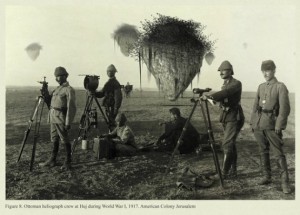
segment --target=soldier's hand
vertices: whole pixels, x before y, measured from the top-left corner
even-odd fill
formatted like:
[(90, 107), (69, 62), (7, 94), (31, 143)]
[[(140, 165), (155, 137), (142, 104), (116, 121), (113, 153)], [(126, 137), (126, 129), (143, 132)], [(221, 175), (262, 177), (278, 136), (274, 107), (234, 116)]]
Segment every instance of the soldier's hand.
[(277, 135), (281, 135), (282, 134), (282, 130), (280, 129), (276, 129), (275, 127), (275, 132)]
[(159, 126), (161, 126), (167, 123), (165, 122), (159, 122)]
[(65, 125), (65, 130), (70, 130), (71, 128), (71, 126), (69, 125)]
[(206, 101), (208, 97), (205, 95), (203, 95), (199, 98), (204, 101), (205, 99)]

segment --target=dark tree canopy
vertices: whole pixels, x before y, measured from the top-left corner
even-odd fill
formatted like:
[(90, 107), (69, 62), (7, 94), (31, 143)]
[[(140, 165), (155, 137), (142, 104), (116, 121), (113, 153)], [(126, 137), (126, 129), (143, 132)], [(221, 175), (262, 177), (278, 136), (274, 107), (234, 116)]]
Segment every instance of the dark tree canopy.
[(146, 45), (150, 45), (154, 43), (176, 46), (185, 47), (189, 48), (190, 47), (201, 49), (208, 51), (212, 50), (214, 43), (210, 41), (208, 37), (203, 34), (203, 30), (206, 28), (201, 23), (195, 22), (191, 20), (186, 21), (173, 17), (157, 14), (159, 16), (154, 17), (152, 21), (146, 20), (142, 23), (142, 32), (140, 40), (140, 46)]

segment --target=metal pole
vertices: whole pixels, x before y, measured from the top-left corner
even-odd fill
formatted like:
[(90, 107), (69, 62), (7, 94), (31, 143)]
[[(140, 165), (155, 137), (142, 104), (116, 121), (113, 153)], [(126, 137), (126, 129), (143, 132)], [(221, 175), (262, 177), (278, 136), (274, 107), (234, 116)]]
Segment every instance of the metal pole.
[(138, 55), (139, 59), (139, 66), (140, 80), (140, 92), (142, 90), (141, 81), (141, 57), (140, 50)]

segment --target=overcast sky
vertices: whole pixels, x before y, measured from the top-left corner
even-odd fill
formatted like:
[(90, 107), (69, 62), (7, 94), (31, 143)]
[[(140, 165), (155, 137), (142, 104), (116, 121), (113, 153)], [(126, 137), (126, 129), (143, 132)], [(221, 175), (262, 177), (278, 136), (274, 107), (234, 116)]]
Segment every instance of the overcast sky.
[[(141, 28), (140, 22), (146, 19), (152, 20), (151, 15), (158, 13), (186, 20), (191, 19), (206, 25), (205, 34), (210, 35), (212, 40), (217, 40), (214, 53), (216, 58), (210, 67), (204, 60), (201, 70), (199, 85), (194, 79), (192, 87), (210, 87), (217, 91), (222, 83), (217, 70), (222, 60), (228, 60), (232, 63), (235, 73), (234, 77), (242, 81), (244, 91), (256, 91), (258, 85), (264, 81), (260, 70), (261, 62), (268, 59), (273, 59), (277, 67), (276, 75), (279, 80), (285, 83), (290, 91), (295, 92), (296, 56), (296, 19), (294, 6), (270, 4), (264, 5), (212, 5), (195, 3), (187, 4), (151, 4), (149, 0), (139, 4), (131, 0), (131, 4), (120, 3), (116, 4), (79, 5), (74, 4), (64, 5), (49, 5), (41, 4), (7, 6), (5, 10), (5, 63), (6, 85), (33, 86), (39, 86), (36, 82), (46, 75), (50, 86), (57, 85), (53, 73), (56, 66), (64, 66), (70, 74), (69, 79), (71, 86), (82, 87), (83, 78), (77, 75), (82, 74), (96, 74), (101, 76), (100, 87), (107, 80), (106, 69), (109, 64), (114, 64), (118, 70), (117, 77), (121, 84), (132, 83), (135, 87), (139, 87), (139, 77), (138, 62), (132, 58), (124, 56), (120, 51), (118, 46), (114, 47), (114, 42), (111, 35), (117, 27), (123, 23), (131, 24)], [(29, 58), (25, 50), (26, 46), (36, 41), (43, 46), (39, 56), (34, 62)], [(156, 87), (153, 76), (148, 83), (145, 63), (142, 72), (142, 87)]]

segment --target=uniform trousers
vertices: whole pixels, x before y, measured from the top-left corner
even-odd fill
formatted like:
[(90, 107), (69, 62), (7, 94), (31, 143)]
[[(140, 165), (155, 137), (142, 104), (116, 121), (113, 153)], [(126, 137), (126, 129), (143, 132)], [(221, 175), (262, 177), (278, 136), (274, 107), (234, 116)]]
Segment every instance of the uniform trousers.
[(69, 143), (68, 131), (65, 129), (65, 125), (64, 124), (60, 124), (52, 123), (50, 125), (50, 134), (51, 140), (54, 144), (54, 142), (58, 142), (59, 140), (60, 139), (63, 144)]
[(238, 135), (240, 130), (240, 126), (238, 125), (238, 121), (233, 121), (231, 122), (227, 122), (223, 123), (224, 133), (222, 147), (224, 154), (233, 153), (235, 153), (236, 149), (235, 142), (236, 144), (236, 139)]
[(277, 158), (284, 157), (284, 154), (282, 148), (283, 144), (282, 135), (279, 135), (275, 133), (275, 130), (259, 130), (255, 129), (254, 131), (254, 135), (256, 139), (259, 146), (260, 153), (261, 155), (265, 154), (269, 154), (270, 149), (274, 152), (274, 156)]

